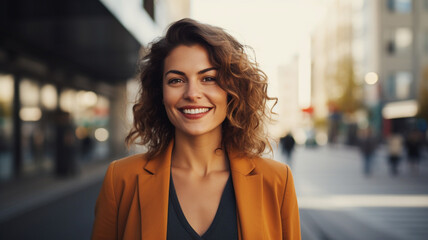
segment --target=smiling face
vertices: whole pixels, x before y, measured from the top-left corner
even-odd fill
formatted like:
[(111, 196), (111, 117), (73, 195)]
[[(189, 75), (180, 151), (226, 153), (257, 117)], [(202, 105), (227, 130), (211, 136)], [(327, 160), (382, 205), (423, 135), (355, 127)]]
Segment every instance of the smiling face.
[(221, 125), (226, 118), (227, 102), (227, 93), (216, 83), (217, 73), (216, 68), (210, 63), (208, 52), (200, 45), (190, 45), (192, 46), (179, 45), (171, 51), (164, 61), (163, 82), (163, 96), (164, 104), (169, 120), (175, 127), (176, 135), (181, 134), (193, 136), (198, 136), (206, 134), (221, 134)]

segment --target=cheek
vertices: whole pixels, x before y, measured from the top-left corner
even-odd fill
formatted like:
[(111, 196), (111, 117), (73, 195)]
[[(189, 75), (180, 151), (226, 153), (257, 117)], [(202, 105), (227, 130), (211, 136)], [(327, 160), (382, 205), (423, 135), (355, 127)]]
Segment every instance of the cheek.
[(174, 105), (171, 104), (171, 103), (164, 99), (164, 108), (168, 119), (171, 124), (175, 126), (176, 125), (175, 123), (176, 115), (174, 111)]
[(163, 92), (163, 104), (165, 108), (168, 115), (169, 117), (169, 111), (170, 113), (172, 106), (173, 108), (174, 103), (171, 93), (167, 90), (164, 89)]
[(226, 115), (227, 107), (227, 93), (225, 91), (221, 90), (215, 95), (216, 103), (221, 109), (222, 112), (223, 110), (225, 115)]
[(219, 95), (219, 101), (223, 102), (222, 103), (222, 105), (227, 105), (227, 95), (226, 91), (225, 91), (222, 89), (220, 89), (219, 92), (218, 97)]
[(175, 90), (174, 92), (173, 89), (164, 86), (163, 93), (163, 102), (166, 107), (171, 105), (174, 104), (176, 96)]
[(163, 93), (163, 102), (166, 112), (167, 115), (170, 122), (173, 122), (177, 114), (178, 109), (177, 111), (176, 107), (180, 99), (180, 94), (178, 90), (177, 92), (177, 89), (164, 88)]

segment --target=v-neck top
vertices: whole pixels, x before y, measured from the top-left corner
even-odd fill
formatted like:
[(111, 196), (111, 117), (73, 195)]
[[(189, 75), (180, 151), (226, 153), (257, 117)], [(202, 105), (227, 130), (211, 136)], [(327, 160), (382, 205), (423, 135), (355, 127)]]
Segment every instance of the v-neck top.
[(224, 188), (216, 214), (211, 224), (205, 233), (201, 236), (194, 230), (185, 217), (180, 205), (173, 182), (172, 175), (170, 179), (168, 213), (167, 230), (167, 240), (213, 240), (224, 239), (233, 240), (238, 239), (237, 219), (236, 212), (236, 203), (233, 185), (231, 176), (229, 174), (229, 177)]

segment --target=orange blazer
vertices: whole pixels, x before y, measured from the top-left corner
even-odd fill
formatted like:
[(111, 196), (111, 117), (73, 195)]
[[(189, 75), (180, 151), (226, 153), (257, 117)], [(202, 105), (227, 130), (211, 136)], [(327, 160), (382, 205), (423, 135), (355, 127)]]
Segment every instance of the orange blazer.
[[(143, 153), (112, 162), (107, 171), (95, 208), (95, 218), (92, 235), (92, 240), (106, 239), (141, 240), (161, 240), (167, 238), (167, 222), (171, 157), (173, 143), (171, 143), (165, 152), (149, 161)], [(272, 160), (260, 158), (252, 159), (240, 157), (232, 152), (229, 155), (231, 172), (237, 204), (238, 234), (240, 240), (278, 240), (283, 239), (296, 240), (301, 239), (298, 207), (292, 175), (289, 167), (282, 163)]]

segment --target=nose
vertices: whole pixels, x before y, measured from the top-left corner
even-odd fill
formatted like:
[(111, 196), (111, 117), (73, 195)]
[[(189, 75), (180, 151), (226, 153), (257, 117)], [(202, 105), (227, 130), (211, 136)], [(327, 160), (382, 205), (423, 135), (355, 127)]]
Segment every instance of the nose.
[(201, 98), (202, 96), (202, 90), (200, 84), (196, 81), (189, 81), (185, 92), (184, 98), (191, 101), (194, 101)]

